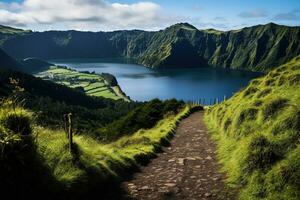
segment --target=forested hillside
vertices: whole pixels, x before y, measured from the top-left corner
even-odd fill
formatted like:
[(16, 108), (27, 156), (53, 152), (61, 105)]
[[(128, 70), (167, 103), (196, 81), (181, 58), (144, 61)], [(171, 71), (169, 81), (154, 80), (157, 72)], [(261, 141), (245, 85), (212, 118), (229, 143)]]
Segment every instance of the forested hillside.
[(10, 70), (0, 70), (0, 96), (5, 97), (10, 95), (13, 93), (14, 89), (11, 84), (11, 80), (17, 80), (19, 86), (24, 89), (19, 98), (24, 100), (24, 107), (34, 111), (37, 113), (37, 122), (42, 125), (50, 127), (60, 127), (62, 124), (62, 115), (70, 112), (74, 114), (74, 120), (75, 128), (80, 132), (88, 132), (100, 127), (121, 117), (140, 104), (141, 103), (130, 102), (126, 102), (122, 100), (116, 101), (100, 97), (94, 97), (88, 96), (81, 92), (71, 88), (40, 79), (24, 73)]
[(267, 71), (284, 63), (296, 56), (300, 53), (300, 28), (279, 25), (272, 23), (223, 32), (215, 30), (200, 30), (189, 24), (185, 23), (181, 23), (157, 32), (149, 32), (136, 30), (130, 31), (96, 32), (62, 31), (30, 32), (14, 31), (13, 33), (4, 31), (0, 34), (0, 47), (4, 49), (9, 54), (19, 59), (30, 57), (35, 57), (43, 59), (47, 59), (60, 58), (64, 59), (71, 58), (118, 58), (122, 57), (135, 59), (139, 63), (151, 67), (175, 67), (179, 66), (186, 67), (218, 67), (244, 69), (258, 71)]
[[(31, 198), (55, 199), (92, 199), (96, 195), (106, 199), (115, 199), (119, 192), (117, 185), (124, 175), (128, 175), (137, 168), (138, 164), (153, 157), (162, 144), (166, 143), (171, 136), (178, 121), (190, 113), (190, 108), (175, 100), (163, 102), (157, 100), (141, 105), (120, 120), (114, 122), (112, 126), (108, 125), (105, 131), (114, 130), (114, 134), (108, 135), (104, 132), (98, 132), (93, 135), (85, 132), (79, 135), (76, 131), (70, 153), (68, 141), (62, 125), (53, 129), (39, 123), (36, 119), (37, 112), (33, 109), (25, 110), (17, 100), (15, 94), (1, 100), (0, 111), (0, 147), (1, 151), (0, 160), (1, 191), (3, 195), (9, 195), (12, 199)], [(87, 113), (92, 111), (88, 110), (84, 117), (95, 123), (99, 122), (98, 116), (93, 117)], [(12, 83), (17, 91), (23, 92), (20, 86)], [(78, 115), (79, 107), (75, 107), (74, 114)], [(66, 110), (72, 112), (70, 105)], [(114, 112), (110, 106), (106, 109)], [(102, 112), (102, 110), (95, 109), (95, 111)], [(43, 104), (48, 107), (52, 104)], [(82, 117), (80, 123), (84, 122)], [(111, 191), (107, 191), (110, 187)]]

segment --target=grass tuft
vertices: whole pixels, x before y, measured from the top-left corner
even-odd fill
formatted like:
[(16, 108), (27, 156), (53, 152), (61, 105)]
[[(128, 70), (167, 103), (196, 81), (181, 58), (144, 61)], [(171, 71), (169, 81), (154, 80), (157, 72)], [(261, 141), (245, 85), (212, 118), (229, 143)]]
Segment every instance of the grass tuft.
[(205, 121), (209, 129), (212, 133), (218, 144), (218, 155), (223, 166), (223, 170), (228, 173), (228, 184), (234, 187), (239, 187), (240, 191), (240, 199), (260, 200), (286, 199), (296, 200), (300, 199), (300, 104), (300, 86), (299, 82), (300, 66), (300, 55), (299, 57), (280, 67), (272, 71), (264, 77), (253, 80), (248, 87), (237, 93), (230, 99), (207, 110), (205, 114)]
[(273, 117), (285, 107), (288, 106), (288, 102), (289, 100), (285, 98), (277, 98), (269, 101), (265, 104), (262, 111), (263, 117), (265, 119), (271, 118)]

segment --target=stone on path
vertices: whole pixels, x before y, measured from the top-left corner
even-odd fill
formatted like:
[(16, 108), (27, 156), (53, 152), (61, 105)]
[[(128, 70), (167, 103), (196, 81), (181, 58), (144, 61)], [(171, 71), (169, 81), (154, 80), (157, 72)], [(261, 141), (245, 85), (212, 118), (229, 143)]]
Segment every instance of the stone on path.
[(220, 167), (215, 157), (216, 146), (211, 139), (203, 121), (203, 112), (196, 112), (180, 122), (174, 138), (170, 142), (170, 146), (163, 148), (163, 153), (157, 155), (158, 157), (150, 161), (147, 166), (141, 166), (140, 171), (133, 176), (132, 180), (128, 181), (123, 184), (124, 188), (129, 193), (123, 198), (126, 199), (145, 200), (207, 200), (216, 200), (221, 198), (233, 200), (235, 195), (228, 192), (224, 185), (225, 176), (219, 172)]
[(183, 158), (178, 158), (178, 164), (180, 165), (184, 165), (185, 163), (185, 159)]

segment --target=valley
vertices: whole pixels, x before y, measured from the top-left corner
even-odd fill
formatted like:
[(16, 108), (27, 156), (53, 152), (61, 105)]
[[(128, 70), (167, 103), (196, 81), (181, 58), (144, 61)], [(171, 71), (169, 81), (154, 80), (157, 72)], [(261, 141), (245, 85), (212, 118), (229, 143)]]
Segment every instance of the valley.
[(54, 82), (60, 84), (73, 88), (84, 93), (88, 95), (102, 97), (116, 100), (121, 99), (126, 101), (130, 101), (126, 95), (123, 92), (119, 86), (114, 76), (109, 74), (103, 74), (101, 75), (93, 73), (87, 72), (80, 72), (63, 67), (53, 66), (49, 69), (35, 74), (36, 77), (39, 77), (45, 80), (49, 80)]
[(98, 74), (105, 73), (110, 73), (114, 75), (123, 91), (133, 100), (140, 101), (147, 101), (155, 98), (164, 99), (170, 99), (174, 98), (186, 101), (198, 101), (201, 99), (208, 104), (217, 98), (220, 100), (231, 97), (233, 93), (246, 86), (251, 79), (264, 75), (262, 73), (245, 71), (241, 70), (225, 69), (217, 69), (198, 67), (200, 68), (186, 68), (185, 65), (175, 69), (155, 69), (147, 68), (141, 65), (135, 64), (129, 64), (116, 59), (77, 59), (75, 60), (65, 59), (63, 60), (51, 60), (54, 64), (63, 66), (80, 71), (94, 72)]
[(298, 200), (300, 196), (300, 131), (300, 28), (271, 23), (242, 28), (237, 30), (220, 31), (213, 29), (201, 30), (187, 23), (179, 23), (158, 31), (126, 30), (102, 32), (62, 31), (47, 31), (39, 32), (0, 25), (0, 189), (3, 196), (7, 195), (13, 199), (35, 198), (52, 199), (93, 199), (97, 197), (108, 200), (145, 199), (215, 199), (267, 200), (280, 199)]

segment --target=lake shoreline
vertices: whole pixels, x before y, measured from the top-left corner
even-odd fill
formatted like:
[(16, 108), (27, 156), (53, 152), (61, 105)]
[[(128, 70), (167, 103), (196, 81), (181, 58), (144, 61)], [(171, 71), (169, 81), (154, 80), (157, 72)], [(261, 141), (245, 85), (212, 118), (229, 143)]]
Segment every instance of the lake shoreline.
[(121, 63), (117, 60), (112, 60), (106, 59), (105, 62), (101, 59), (93, 59), (89, 60), (85, 59), (71, 59), (61, 60), (51, 60), (54, 64), (67, 67), (81, 71), (86, 71), (98, 73), (109, 73), (114, 75), (125, 94), (135, 101), (147, 101), (156, 98), (164, 100), (174, 98), (186, 101), (198, 101), (201, 99), (221, 99), (231, 97), (234, 92), (236, 92), (247, 85), (252, 79), (263, 75), (263, 73), (250, 71), (219, 68), (187, 68), (157, 69), (148, 68), (142, 65)]

